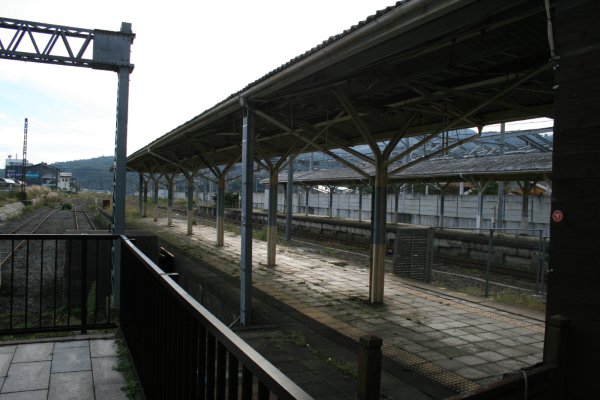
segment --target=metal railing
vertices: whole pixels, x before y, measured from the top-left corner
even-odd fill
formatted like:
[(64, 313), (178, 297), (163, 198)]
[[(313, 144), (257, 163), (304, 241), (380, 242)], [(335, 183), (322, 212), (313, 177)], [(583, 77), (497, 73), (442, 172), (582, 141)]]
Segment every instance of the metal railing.
[(92, 235), (0, 234), (0, 335), (45, 332), (51, 332), (110, 328), (115, 326), (116, 317), (110, 306), (112, 260), (111, 255), (111, 244), (118, 236), (104, 234)]
[[(544, 295), (546, 283), (548, 248), (548, 238), (543, 235), (543, 230), (535, 229), (519, 230), (519, 234), (514, 234), (514, 229), (441, 228), (437, 227), (435, 231), (436, 244), (430, 247), (435, 268), (445, 264), (452, 265), (462, 265), (466, 267), (479, 267), (479, 272), (474, 268), (471, 278), (479, 282), (485, 297), (489, 296), (492, 291), (511, 291), (528, 292), (538, 295)], [(436, 273), (460, 277), (460, 274), (441, 271)], [(503, 281), (502, 276), (512, 276), (515, 282), (509, 279)]]
[(131, 240), (123, 237), (121, 287), (121, 304), (120, 313), (121, 327), (146, 398), (177, 398), (238, 399), (238, 394), (244, 399), (268, 399), (272, 396), (283, 399), (310, 399), (311, 397), (247, 344), (188, 294), (154, 263), (135, 247)]

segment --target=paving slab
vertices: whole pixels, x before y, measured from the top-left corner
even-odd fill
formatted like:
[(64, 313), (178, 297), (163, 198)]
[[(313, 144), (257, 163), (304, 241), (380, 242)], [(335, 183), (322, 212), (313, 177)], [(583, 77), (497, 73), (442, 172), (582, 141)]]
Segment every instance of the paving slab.
[(115, 370), (117, 365), (118, 361), (116, 357), (103, 357), (101, 358), (92, 358), (92, 368), (94, 376), (94, 382), (96, 385), (107, 384), (119, 384), (124, 385), (125, 381), (121, 373)]
[(0, 394), (0, 400), (47, 400), (48, 396), (48, 390), (37, 390), (35, 391), (25, 391), (21, 392), (9, 393)]
[(59, 373), (91, 370), (91, 366), (90, 351), (86, 341), (86, 347), (64, 347), (55, 351), (53, 356), (51, 374)]
[(54, 343), (51, 342), (49, 343), (19, 344), (16, 349), (14, 357), (12, 362), (15, 363), (27, 362), (42, 361), (48, 361), (52, 359), (52, 354), (54, 346)]
[(82, 371), (78, 372), (54, 373), (51, 376), (48, 400), (94, 400), (94, 396), (93, 379), (91, 371)]
[(95, 400), (127, 400), (127, 394), (122, 390), (123, 384), (101, 384), (95, 386)]
[(13, 363), (10, 367), (7, 376), (3, 385), (1, 393), (38, 390), (47, 389), (50, 375), (51, 361), (41, 361), (39, 362)]
[(8, 371), (11, 362), (13, 357), (13, 354), (8, 353), (4, 353), (4, 354), (0, 353), (0, 377), (5, 377)]
[(104, 340), (94, 340), (90, 341), (90, 345), (91, 357), (112, 357), (117, 356), (117, 350), (116, 343), (114, 339), (108, 339)]

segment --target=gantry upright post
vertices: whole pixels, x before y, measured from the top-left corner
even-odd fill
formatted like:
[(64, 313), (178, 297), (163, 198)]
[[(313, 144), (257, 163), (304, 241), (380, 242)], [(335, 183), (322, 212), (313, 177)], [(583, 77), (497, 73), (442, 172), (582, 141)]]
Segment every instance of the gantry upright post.
[(254, 112), (250, 109), (244, 106), (244, 112), (242, 134), (242, 185), (241, 192), (242, 196), (241, 213), (241, 245), (240, 268), (240, 324), (248, 327), (251, 323), (252, 301), (252, 229), (253, 191), (253, 171), (254, 149)]
[[(126, 171), (128, 109), (129, 95), (129, 76), (132, 69), (132, 65), (121, 65), (118, 70), (117, 122), (116, 124), (115, 143), (113, 201), (113, 233), (122, 236), (125, 232)], [(113, 304), (116, 308), (120, 305), (121, 251), (121, 241), (116, 239), (113, 243), (113, 269), (112, 273), (113, 295)], [(126, 64), (129, 64), (129, 53), (131, 44), (133, 40), (133, 36), (128, 40), (118, 40), (124, 48), (120, 48), (121, 53), (126, 55)], [(123, 22), (121, 26), (120, 32), (125, 34), (132, 35), (131, 24)], [(100, 43), (96, 43), (94, 52), (94, 58), (102, 58), (98, 55), (101, 51), (101, 49), (96, 50), (96, 47), (100, 47)], [(120, 47), (113, 44), (116, 47)]]

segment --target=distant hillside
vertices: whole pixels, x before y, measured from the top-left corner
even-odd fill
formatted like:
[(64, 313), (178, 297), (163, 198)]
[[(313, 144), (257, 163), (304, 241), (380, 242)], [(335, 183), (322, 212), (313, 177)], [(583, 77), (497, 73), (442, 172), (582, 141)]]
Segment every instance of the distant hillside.
[(63, 172), (71, 172), (76, 180), (80, 188), (92, 190), (112, 190), (112, 184), (113, 176), (110, 170), (113, 160), (113, 156), (104, 156), (90, 159), (59, 162), (52, 164)]

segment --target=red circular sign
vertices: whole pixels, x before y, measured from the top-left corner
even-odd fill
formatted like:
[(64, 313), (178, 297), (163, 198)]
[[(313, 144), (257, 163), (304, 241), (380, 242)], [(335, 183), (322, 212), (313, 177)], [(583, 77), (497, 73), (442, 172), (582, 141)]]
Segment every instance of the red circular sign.
[(564, 216), (562, 211), (560, 210), (554, 210), (552, 214), (552, 220), (557, 223), (561, 222), (562, 221)]

